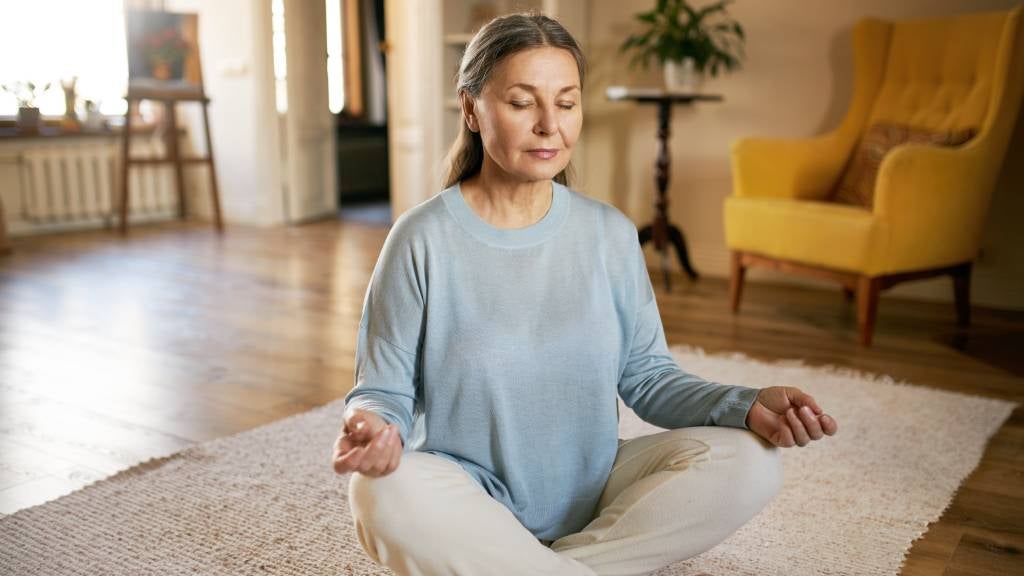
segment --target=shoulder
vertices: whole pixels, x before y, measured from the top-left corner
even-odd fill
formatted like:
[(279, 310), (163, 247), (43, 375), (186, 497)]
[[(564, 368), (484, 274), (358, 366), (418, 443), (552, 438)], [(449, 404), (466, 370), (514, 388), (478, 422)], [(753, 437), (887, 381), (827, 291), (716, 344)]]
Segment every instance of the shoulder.
[(573, 202), (572, 210), (577, 212), (581, 219), (592, 223), (600, 228), (607, 242), (614, 246), (628, 246), (637, 241), (638, 228), (632, 220), (617, 207), (607, 202), (589, 196), (570, 187), (567, 187)]
[(431, 236), (437, 233), (443, 227), (445, 207), (440, 192), (408, 209), (397, 217), (388, 231), (387, 242), (394, 244), (406, 244), (421, 245)]

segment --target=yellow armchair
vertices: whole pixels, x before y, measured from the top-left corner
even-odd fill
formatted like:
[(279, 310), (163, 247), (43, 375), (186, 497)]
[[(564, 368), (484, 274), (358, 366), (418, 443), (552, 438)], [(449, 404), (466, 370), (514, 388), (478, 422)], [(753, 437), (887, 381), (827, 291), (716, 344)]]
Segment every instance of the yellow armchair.
[[(839, 281), (848, 297), (857, 294), (859, 341), (870, 346), (880, 291), (900, 282), (944, 274), (953, 275), (958, 323), (969, 323), (969, 286), (972, 261), (977, 254), (991, 197), (1019, 109), (1024, 80), (1024, 35), (1021, 31), (1021, 9), (901, 22), (864, 19), (853, 30), (854, 95), (840, 126), (824, 135), (802, 139), (745, 138), (732, 143), (733, 194), (724, 201), (725, 242), (733, 255), (730, 288), (733, 312), (738, 312), (746, 269), (754, 265)], [(976, 135), (960, 148), (911, 144), (894, 147), (882, 160), (874, 186), (874, 203), (871, 209), (828, 201), (829, 197), (864, 132), (875, 123), (900, 124), (933, 131), (973, 129)]]

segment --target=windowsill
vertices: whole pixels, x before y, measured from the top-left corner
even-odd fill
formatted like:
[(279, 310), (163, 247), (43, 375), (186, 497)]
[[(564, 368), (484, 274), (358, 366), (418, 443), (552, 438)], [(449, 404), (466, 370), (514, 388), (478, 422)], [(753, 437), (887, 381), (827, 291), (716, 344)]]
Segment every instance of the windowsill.
[[(17, 119), (13, 116), (0, 116), (0, 140), (19, 139), (61, 138), (84, 137), (109, 137), (121, 135), (123, 126), (123, 116), (105, 116), (106, 126), (101, 129), (88, 130), (81, 126), (63, 126), (63, 117), (59, 116), (46, 117), (42, 118), (42, 125), (37, 131), (27, 131), (20, 129), (17, 125)], [(158, 124), (133, 121), (132, 128), (132, 134), (151, 134), (157, 130)]]

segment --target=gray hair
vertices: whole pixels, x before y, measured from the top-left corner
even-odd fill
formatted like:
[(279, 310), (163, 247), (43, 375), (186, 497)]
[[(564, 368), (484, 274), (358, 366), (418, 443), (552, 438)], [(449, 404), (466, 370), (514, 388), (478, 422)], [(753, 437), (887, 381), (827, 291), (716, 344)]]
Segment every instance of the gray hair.
[[(542, 14), (531, 11), (497, 17), (481, 27), (466, 47), (455, 79), (457, 100), (465, 92), (474, 97), (479, 97), (484, 86), (496, 67), (504, 58), (528, 49), (542, 47), (553, 47), (568, 50), (576, 61), (582, 89), (586, 63), (582, 50), (567, 30), (557, 21)], [(460, 117), (460, 126), (458, 134), (445, 158), (445, 174), (442, 188), (447, 188), (479, 172), (482, 166), (484, 155), (482, 140), (480, 134), (469, 129), (464, 119)], [(571, 163), (553, 178), (559, 183), (570, 187)]]

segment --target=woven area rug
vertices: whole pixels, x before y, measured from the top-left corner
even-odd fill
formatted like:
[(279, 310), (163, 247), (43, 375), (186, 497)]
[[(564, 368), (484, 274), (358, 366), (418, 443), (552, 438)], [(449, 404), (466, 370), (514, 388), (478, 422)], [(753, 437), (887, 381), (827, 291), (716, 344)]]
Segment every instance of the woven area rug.
[[(342, 398), (328, 405), (242, 433), (193, 446), (172, 456), (148, 461), (56, 500), (0, 519), (0, 573), (21, 575), (180, 574), (228, 575), (253, 574), (304, 575), (393, 574), (375, 565), (358, 546), (347, 505), (348, 475), (336, 476), (329, 466), (331, 447), (340, 424)], [(808, 392), (839, 422), (839, 433), (801, 448), (783, 449), (785, 483), (782, 492), (756, 517), (714, 549), (657, 571), (656, 575), (818, 575), (823, 574), (896, 575), (910, 545), (945, 509), (959, 485), (978, 464), (987, 441), (1011, 413), (1015, 403), (933, 390), (845, 369), (808, 367), (797, 361), (763, 363), (741, 355), (705, 355), (702, 350), (676, 346), (671, 350), (682, 368), (714, 381), (758, 387), (790, 384)], [(621, 438), (662, 431), (643, 422), (622, 405)]]

